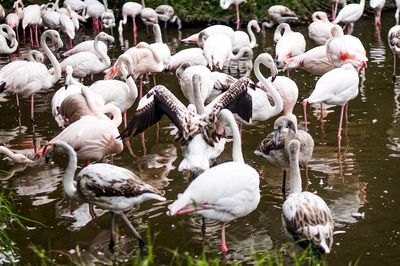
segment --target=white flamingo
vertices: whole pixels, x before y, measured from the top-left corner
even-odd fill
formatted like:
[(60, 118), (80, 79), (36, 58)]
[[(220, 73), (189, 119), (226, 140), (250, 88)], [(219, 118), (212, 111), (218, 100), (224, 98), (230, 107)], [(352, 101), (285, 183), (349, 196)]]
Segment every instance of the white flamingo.
[(221, 250), (224, 255), (228, 252), (225, 237), (225, 224), (233, 220), (247, 215), (256, 209), (260, 200), (259, 179), (259, 175), (255, 169), (245, 163), (242, 154), (240, 135), (237, 125), (231, 112), (227, 110), (222, 110), (219, 115), (221, 121), (227, 123), (231, 127), (234, 139), (232, 151), (233, 161), (224, 163), (211, 168), (200, 175), (195, 179), (183, 193), (179, 195), (178, 199), (168, 206), (169, 211), (169, 215), (178, 215), (190, 213), (197, 213), (208, 219), (212, 219), (221, 222)]
[(62, 47), (63, 43), (58, 32), (54, 30), (46, 30), (41, 37), (41, 44), (42, 48), (52, 64), (55, 72), (52, 75), (43, 63), (33, 62), (26, 62), (20, 67), (14, 70), (6, 76), (1, 75), (3, 71), (6, 72), (8, 68), (4, 67), (0, 70), (0, 90), (2, 88), (17, 94), (21, 94), (24, 98), (31, 97), (31, 119), (34, 120), (34, 97), (35, 93), (43, 89), (49, 89), (61, 78), (61, 67), (56, 58), (46, 44), (47, 39), (51, 39), (58, 47)]
[(111, 61), (106, 51), (99, 49), (99, 41), (109, 41), (114, 42), (114, 38), (111, 36), (101, 31), (95, 38), (93, 46), (95, 50), (100, 56), (100, 58), (95, 54), (91, 52), (80, 52), (72, 55), (68, 57), (61, 62), (61, 68), (63, 72), (64, 72), (67, 65), (71, 65), (74, 70), (74, 76), (82, 78), (88, 75), (98, 74), (111, 66)]
[(176, 15), (174, 10), (172, 6), (163, 4), (165, 5), (161, 5), (157, 6), (155, 10), (158, 16), (158, 20), (161, 21), (163, 21), (165, 26), (165, 30), (167, 27), (167, 23), (169, 22), (178, 24), (177, 25), (178, 30), (181, 30), (182, 26), (181, 23), (181, 19)]
[(208, 63), (201, 48), (188, 48), (182, 50), (171, 56), (169, 64), (167, 69), (172, 70), (179, 68), (182, 64), (187, 63), (191, 64), (192, 65), (202, 65), (207, 67)]
[(368, 59), (366, 56), (366, 51), (362, 43), (359, 38), (349, 35), (344, 35), (342, 28), (338, 25), (336, 25), (331, 29), (332, 38), (327, 41), (326, 46), (326, 52), (329, 62), (336, 67), (339, 67), (346, 63), (350, 63), (359, 70), (367, 66)]
[[(9, 25), (5, 24), (1, 24), (0, 27), (0, 54), (9, 54), (14, 53), (17, 49), (18, 47), (18, 43), (15, 32)], [(10, 46), (7, 42), (8, 39), (10, 42)], [(6, 32), (3, 31), (6, 30)]]
[(26, 164), (34, 162), (31, 160), (23, 154), (15, 153), (6, 147), (4, 146), (0, 146), (0, 154), (3, 154), (13, 161), (16, 164)]
[(286, 60), (291, 57), (304, 53), (306, 48), (306, 45), (304, 37), (301, 33), (297, 32), (293, 32), (290, 27), (288, 23), (282, 23), (276, 28), (274, 36), (274, 41), (277, 42), (275, 49), (276, 57), (276, 62), (278, 67), (283, 67)]
[(325, 12), (317, 11), (312, 14), (312, 18), (313, 22), (308, 26), (308, 33), (309, 37), (319, 45), (323, 45), (332, 37), (331, 32), (332, 27), (334, 24), (329, 21), (328, 18), (327, 14)]
[(370, 4), (370, 7), (374, 9), (375, 13), (375, 24), (377, 27), (381, 26), (381, 13), (386, 1), (387, 0), (371, 0), (369, 4)]
[(126, 117), (127, 111), (134, 103), (138, 95), (138, 91), (135, 83), (132, 77), (129, 73), (133, 72), (129, 69), (132, 67), (132, 59), (128, 55), (122, 54), (117, 60), (116, 64), (118, 65), (123, 77), (125, 82), (117, 80), (101, 80), (96, 82), (89, 86), (89, 90), (101, 96), (105, 103), (106, 104), (112, 104), (119, 108), (123, 115), (124, 125), (126, 128), (127, 124)]
[(257, 46), (256, 39), (256, 38), (252, 29), (255, 28), (258, 34), (261, 30), (258, 24), (257, 20), (252, 20), (248, 23), (247, 28), (247, 30), (248, 34), (243, 31), (235, 31), (234, 34), (234, 41), (232, 45), (234, 47), (232, 48), (233, 52), (239, 52), (239, 50), (243, 47), (249, 47), (252, 49), (256, 47)]
[(351, 34), (353, 30), (353, 24), (360, 19), (364, 11), (365, 1), (366, 0), (360, 0), (360, 4), (350, 4), (343, 7), (340, 11), (337, 16), (333, 21), (334, 24), (343, 23), (346, 25), (345, 27), (349, 26), (351, 28), (347, 31)]
[(291, 10), (287, 7), (283, 5), (274, 5), (270, 7), (269, 7), (267, 11), (268, 21), (261, 24), (263, 25), (261, 26), (270, 28), (272, 27), (276, 24), (278, 24), (295, 20), (298, 20), (298, 18), (294, 11)]
[(75, 173), (77, 169), (77, 155), (74, 149), (68, 143), (61, 141), (57, 141), (48, 146), (46, 156), (50, 157), (50, 151), (61, 154), (66, 154), (68, 157), (68, 164), (63, 176), (63, 185), (65, 193), (72, 199), (79, 202), (86, 202), (91, 203), (101, 208), (111, 211), (111, 239), (109, 247), (112, 251), (115, 244), (115, 214), (119, 214), (138, 240), (140, 249), (144, 250), (145, 244), (143, 240), (126, 216), (123, 212), (130, 209), (134, 206), (151, 199), (162, 201), (166, 200), (157, 189), (146, 183), (133, 173), (127, 169), (108, 164), (100, 163), (87, 166), (79, 172), (75, 178)]
[(399, 25), (395, 25), (389, 30), (388, 35), (388, 40), (389, 46), (392, 51), (394, 56), (393, 59), (393, 80), (395, 80), (396, 76), (396, 58), (400, 53), (400, 27)]
[(355, 98), (358, 94), (359, 88), (358, 89), (359, 81), (358, 71), (352, 65), (347, 63), (340, 67), (332, 70), (323, 75), (317, 82), (314, 90), (310, 96), (302, 101), (303, 102), (305, 123), (306, 131), (307, 129), (306, 108), (308, 103), (312, 104), (315, 103), (322, 103), (341, 106), (341, 112), (338, 130), (338, 143), (340, 147), (341, 139), (342, 122), (345, 111), (347, 121), (347, 107), (350, 100)]
[[(38, 46), (39, 42), (38, 31), (38, 27), (41, 23), (41, 10), (40, 6), (35, 4), (36, 5), (30, 5), (24, 8), (22, 24), (23, 30), (25, 33), (25, 29), (29, 24), (30, 28), (30, 36), (31, 44), (33, 47), (36, 43)], [(34, 38), (33, 31), (33, 27), (35, 27), (35, 36)]]
[(240, 14), (239, 5), (244, 2), (246, 2), (246, 0), (220, 0), (220, 7), (224, 9), (228, 9), (230, 6), (230, 5), (234, 4), (236, 7), (237, 18), (236, 25), (236, 29), (239, 30), (240, 28)]

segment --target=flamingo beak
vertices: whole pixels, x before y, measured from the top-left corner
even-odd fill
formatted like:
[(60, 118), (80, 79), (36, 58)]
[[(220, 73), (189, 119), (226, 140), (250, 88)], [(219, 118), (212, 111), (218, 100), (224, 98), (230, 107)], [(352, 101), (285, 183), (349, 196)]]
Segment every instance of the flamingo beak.
[(278, 147), (280, 135), (280, 128), (278, 128), (274, 130), (273, 142), (276, 148)]

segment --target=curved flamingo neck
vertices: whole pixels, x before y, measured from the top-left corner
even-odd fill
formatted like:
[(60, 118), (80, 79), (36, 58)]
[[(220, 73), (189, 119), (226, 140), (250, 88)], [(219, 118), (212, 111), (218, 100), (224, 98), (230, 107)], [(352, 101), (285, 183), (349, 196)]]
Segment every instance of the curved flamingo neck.
[(19, 161), (18, 160), (17, 156), (10, 150), (6, 147), (4, 146), (0, 146), (0, 154), (4, 154), (5, 155), (11, 159), (15, 162)]
[(131, 65), (128, 56), (124, 55), (121, 55), (118, 60), (118, 65), (122, 75), (125, 80), (125, 81), (128, 86), (130, 94), (131, 99), (136, 99), (138, 96), (138, 92), (137, 87), (134, 81), (132, 76), (128, 74), (132, 72), (128, 70), (130, 67)]
[(163, 43), (162, 36), (161, 32), (160, 27), (158, 24), (154, 24), (153, 27), (153, 32), (156, 44), (157, 43)]
[(201, 76), (197, 74), (194, 74), (192, 78), (192, 83), (194, 95), (194, 103), (198, 114), (204, 114), (205, 112), (205, 108), (204, 103), (202, 100), (201, 93), (200, 95), (201, 85)]
[(145, 48), (149, 50), (152, 54), (153, 57), (156, 62), (156, 63), (160, 63), (161, 61), (157, 53), (153, 47), (147, 43), (146, 42), (142, 42), (140, 43), (135, 47), (138, 48)]
[(142, 6), (142, 8), (145, 8), (146, 7), (145, 2), (145, 0), (141, 0)]
[(236, 122), (232, 113), (227, 109), (223, 109), (219, 114), (220, 120), (228, 124), (231, 129), (233, 138), (232, 157), (233, 161), (238, 162), (244, 163), (244, 160), (241, 145), (241, 138), (239, 130)]
[(267, 67), (271, 69), (271, 67), (267, 64), (268, 63), (263, 61), (262, 57), (259, 56), (255, 61), (254, 66), (254, 72), (257, 78), (267, 90), (269, 90), (271, 94), (271, 96), (274, 102), (274, 106), (272, 108), (272, 112), (276, 114), (278, 114), (283, 108), (283, 102), (282, 98), (270, 81), (269, 81), (264, 77), (260, 71), (260, 65), (261, 63)]
[(64, 152), (68, 157), (68, 163), (65, 171), (63, 177), (63, 185), (65, 193), (71, 198), (77, 200), (79, 199), (79, 195), (77, 189), (74, 184), (74, 177), (77, 167), (77, 157), (76, 153), (70, 145), (62, 141), (57, 141), (55, 144), (63, 147)]
[(252, 29), (253, 29), (253, 27), (257, 29), (257, 31), (260, 31), (260, 29), (257, 22), (252, 20), (252, 22), (251, 20), (247, 26), (247, 30), (250, 37), (250, 48), (252, 48), (256, 47), (257, 43), (256, 42), (256, 38), (254, 33)]
[(100, 60), (103, 64), (105, 67), (109, 67), (111, 65), (111, 61), (107, 53), (108, 52), (101, 49), (100, 49), (98, 44), (100, 40), (99, 41), (99, 36), (96, 36), (95, 40), (94, 41), (94, 47), (95, 51), (99, 54), (100, 58)]
[(44, 32), (41, 37), (41, 38), (40, 42), (45, 54), (49, 59), (54, 69), (53, 79), (52, 83), (55, 84), (61, 77), (61, 68), (60, 64), (57, 59), (51, 51), (47, 45), (46, 41), (49, 36), (49, 32)]
[(290, 140), (288, 148), (289, 148), (289, 152), (290, 170), (290, 193), (301, 193), (302, 189), (302, 184), (300, 171), (299, 166), (299, 158), (300, 144), (299, 140), (295, 139), (291, 139), (293, 140)]

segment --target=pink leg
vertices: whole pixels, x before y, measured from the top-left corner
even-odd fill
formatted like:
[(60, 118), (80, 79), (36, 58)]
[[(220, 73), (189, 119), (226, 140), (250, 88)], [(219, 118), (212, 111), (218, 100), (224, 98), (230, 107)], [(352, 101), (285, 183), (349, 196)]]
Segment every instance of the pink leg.
[(342, 138), (341, 136), (342, 124), (344, 112), (344, 109), (346, 104), (344, 104), (341, 108), (340, 123), (339, 121), (338, 133), (337, 138), (338, 136), (338, 144), (340, 148), (341, 138)]
[(24, 43), (26, 40), (26, 33), (25, 29), (23, 29), (23, 33)]
[(29, 26), (30, 34), (31, 47), (33, 47), (34, 46), (33, 41), (33, 37), (32, 28), (33, 27)]
[(135, 17), (132, 17), (133, 27), (134, 44), (135, 46), (137, 43), (137, 28), (136, 24)]
[(336, 16), (338, 5), (339, 0), (336, 0), (334, 11), (332, 15), (332, 19), (335, 20), (336, 18)]
[(39, 42), (38, 31), (38, 25), (35, 25), (35, 31), (36, 41), (36, 45), (39, 46)]
[(99, 30), (102, 31), (103, 30), (103, 26), (99, 18), (97, 18), (99, 27)]
[(127, 111), (123, 112), (124, 127), (125, 128), (127, 128)]
[(238, 31), (240, 28), (240, 15), (239, 8), (239, 4), (236, 5), (237, 19), (237, 24), (236, 27)]
[(32, 94), (31, 97), (31, 121), (34, 122), (34, 94)]
[(225, 256), (228, 251), (228, 249), (226, 245), (225, 236), (225, 223), (221, 223), (221, 250), (223, 255)]
[(307, 115), (306, 111), (307, 105), (307, 100), (306, 98), (303, 102), (303, 109), (304, 119), (305, 127), (305, 131), (308, 131), (307, 124)]

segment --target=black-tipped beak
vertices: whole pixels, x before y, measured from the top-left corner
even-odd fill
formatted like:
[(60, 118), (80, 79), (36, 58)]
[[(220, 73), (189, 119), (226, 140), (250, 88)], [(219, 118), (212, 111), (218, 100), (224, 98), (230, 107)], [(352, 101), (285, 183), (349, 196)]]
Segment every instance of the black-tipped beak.
[(273, 75), (272, 77), (271, 75), (271, 82), (274, 82), (275, 78), (276, 80), (277, 75)]
[(275, 146), (275, 148), (277, 148), (279, 143), (280, 134), (280, 130), (279, 128), (274, 130), (273, 142)]

